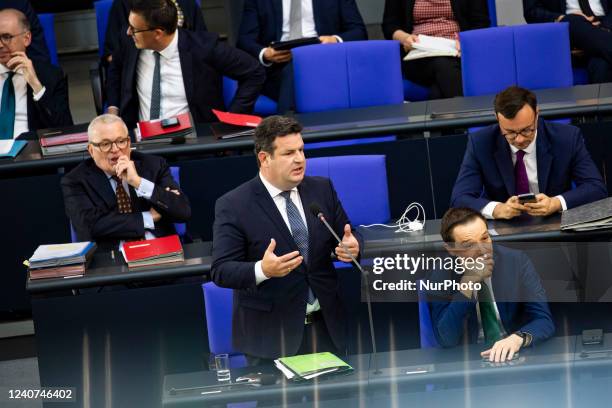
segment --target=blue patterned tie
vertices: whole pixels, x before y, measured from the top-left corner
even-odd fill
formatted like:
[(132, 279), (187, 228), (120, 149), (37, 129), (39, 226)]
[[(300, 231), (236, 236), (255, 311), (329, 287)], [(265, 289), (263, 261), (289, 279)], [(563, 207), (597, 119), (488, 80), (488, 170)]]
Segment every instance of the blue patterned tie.
[[(301, 255), (304, 257), (304, 263), (307, 263), (309, 252), (309, 240), (307, 227), (306, 227), (297, 207), (290, 198), (291, 191), (285, 191), (280, 194), (285, 198), (287, 216), (290, 226), (291, 232), (295, 242), (297, 245)], [(316, 298), (309, 286), (307, 300), (309, 304), (313, 304)]]
[(151, 95), (150, 120), (158, 119), (160, 118), (161, 104), (161, 85), (160, 62), (160, 52), (154, 52), (155, 61)]
[(0, 104), (0, 139), (13, 139), (16, 106), (14, 85), (12, 79), (15, 72), (9, 71), (3, 86), (2, 97)]

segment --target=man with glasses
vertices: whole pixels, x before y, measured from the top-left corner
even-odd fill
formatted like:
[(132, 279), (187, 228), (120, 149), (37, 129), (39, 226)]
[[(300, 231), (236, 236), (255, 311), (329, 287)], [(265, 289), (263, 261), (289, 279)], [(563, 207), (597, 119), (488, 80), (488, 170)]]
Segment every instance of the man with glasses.
[(91, 157), (64, 176), (61, 182), (66, 210), (79, 241), (96, 241), (101, 248), (114, 249), (121, 240), (147, 239), (169, 235), (176, 233), (173, 223), (185, 222), (190, 218), (191, 212), (189, 201), (172, 177), (168, 166), (162, 158), (131, 151), (131, 146), (127, 128), (122, 119), (114, 115), (106, 114), (93, 119), (88, 128), (89, 141), (88, 150)]
[[(511, 219), (524, 213), (534, 216), (545, 216), (607, 197), (607, 191), (600, 174), (586, 149), (580, 129), (573, 126), (539, 120), (536, 96), (527, 89), (512, 86), (496, 95), (494, 105), (498, 124), (489, 126), (469, 136), (465, 155), (451, 196), (451, 207), (468, 207), (481, 212), (488, 219)], [(535, 194), (534, 202), (525, 202), (518, 197), (524, 194)]]
[(44, 36), (44, 32), (37, 15), (29, 0), (2, 0), (2, 8), (9, 8), (18, 10), (25, 14), (30, 24), (30, 31), (32, 34), (32, 41), (30, 45), (27, 49), (27, 54), (29, 58), (36, 60), (43, 60), (50, 63), (50, 57)]
[(189, 111), (196, 123), (217, 122), (212, 109), (225, 110), (222, 92), (222, 76), (228, 76), (238, 81), (238, 89), (228, 110), (235, 113), (251, 113), (266, 73), (252, 57), (219, 41), (218, 35), (207, 32), (194, 32), (177, 28), (178, 15), (176, 6), (169, 0), (137, 0), (132, 2), (129, 16), (127, 33), (132, 39), (114, 53), (109, 69), (107, 91), (109, 107), (108, 112), (120, 115), (131, 130), (138, 122), (171, 117)]
[(68, 87), (66, 77), (60, 69), (42, 60), (31, 60), (26, 53), (26, 49), (32, 44), (32, 35), (28, 19), (22, 12), (15, 9), (1, 9), (0, 15), (0, 139), (14, 139), (25, 133), (43, 128), (67, 126), (72, 125), (72, 119), (69, 107), (68, 96)]

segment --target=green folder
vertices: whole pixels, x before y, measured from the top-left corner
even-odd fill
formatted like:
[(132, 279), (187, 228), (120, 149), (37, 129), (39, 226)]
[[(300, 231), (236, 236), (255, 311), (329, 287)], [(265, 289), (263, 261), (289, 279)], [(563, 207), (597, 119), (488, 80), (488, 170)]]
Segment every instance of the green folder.
[(319, 373), (323, 374), (328, 373), (343, 373), (354, 370), (351, 366), (333, 354), (328, 352), (322, 352), (313, 354), (285, 357), (278, 359), (280, 363), (294, 373), (296, 380), (313, 378)]

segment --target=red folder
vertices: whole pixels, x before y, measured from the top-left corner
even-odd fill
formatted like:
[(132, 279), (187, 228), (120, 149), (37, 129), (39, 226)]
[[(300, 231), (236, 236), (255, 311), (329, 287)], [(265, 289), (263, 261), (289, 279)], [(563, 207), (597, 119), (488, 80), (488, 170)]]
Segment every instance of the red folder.
[(171, 136), (177, 133), (188, 132), (192, 127), (191, 119), (189, 112), (186, 112), (173, 117), (178, 119), (179, 123), (178, 125), (165, 128), (162, 128), (161, 123), (161, 119), (150, 121), (144, 121), (138, 122), (138, 127), (140, 131), (141, 139), (144, 140), (150, 138), (162, 136)]
[(128, 242), (124, 243), (123, 247), (126, 260), (129, 263), (150, 259), (156, 259), (162, 257), (166, 257), (171, 255), (182, 254), (183, 250), (178, 235), (172, 235), (170, 236), (148, 240)]
[(224, 112), (213, 109), (212, 112), (216, 115), (220, 122), (238, 126), (253, 127), (253, 128), (258, 126), (262, 120), (262, 118), (255, 115), (239, 114), (227, 112)]
[(88, 132), (83, 132), (81, 133), (67, 134), (63, 135), (40, 138), (40, 145), (44, 147), (48, 147), (62, 145), (88, 142)]

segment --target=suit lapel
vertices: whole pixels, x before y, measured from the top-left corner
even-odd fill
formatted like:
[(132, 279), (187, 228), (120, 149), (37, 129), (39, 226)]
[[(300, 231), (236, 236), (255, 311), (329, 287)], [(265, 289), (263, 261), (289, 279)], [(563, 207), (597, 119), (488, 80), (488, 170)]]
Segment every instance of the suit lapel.
[(272, 3), (274, 20), (275, 40), (279, 41), (282, 36), (283, 16), (283, 11), (282, 0), (273, 0)]
[(109, 208), (110, 207), (116, 206), (116, 202), (117, 202), (115, 193), (112, 189), (112, 187), (105, 173), (94, 165), (96, 164), (92, 161), (89, 173), (87, 177), (88, 182), (93, 188), (101, 197)]
[(494, 154), (497, 167), (500, 173), (509, 196), (513, 196), (515, 192), (514, 168), (512, 162), (510, 149), (508, 143), (498, 130), (496, 135), (497, 147), (495, 154)]
[(553, 158), (550, 152), (550, 144), (548, 139), (548, 135), (545, 130), (543, 121), (539, 121), (538, 128), (538, 132), (536, 142), (536, 150), (538, 178), (538, 186), (540, 193), (546, 193), (548, 185), (548, 180)]
[(297, 244), (295, 242), (276, 205), (260, 179), (258, 174), (252, 181), (255, 195), (254, 195), (256, 204), (263, 210), (266, 215), (272, 222), (276, 228), (288, 245), (288, 246), (294, 250), (298, 250)]
[[(131, 48), (132, 51), (128, 53), (128, 59), (126, 62), (126, 73), (125, 77), (128, 78), (127, 83), (127, 95), (130, 95), (138, 101), (138, 97), (135, 85), (137, 81), (136, 68), (139, 58), (140, 51), (132, 43)], [(122, 85), (122, 87), (126, 85)]]
[(178, 30), (176, 32), (178, 36), (179, 34), (178, 43), (179, 56), (186, 98), (189, 106), (193, 106), (192, 102), (193, 100), (193, 91), (195, 87), (193, 85), (193, 59), (191, 51), (189, 49), (189, 44), (186, 44), (187, 38), (182, 30)]

